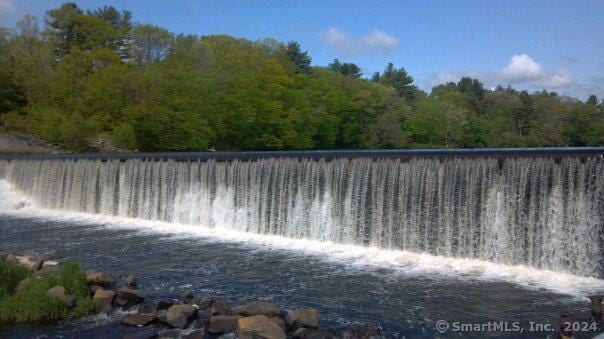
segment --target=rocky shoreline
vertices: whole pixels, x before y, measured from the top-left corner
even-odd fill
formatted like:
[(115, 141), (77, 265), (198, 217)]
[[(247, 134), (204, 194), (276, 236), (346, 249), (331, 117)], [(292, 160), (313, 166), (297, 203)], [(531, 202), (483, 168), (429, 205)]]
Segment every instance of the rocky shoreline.
[[(85, 281), (91, 298), (98, 307), (98, 311), (111, 315), (117, 315), (121, 312), (126, 312), (120, 319), (121, 324), (140, 328), (136, 332), (123, 335), (128, 339), (167, 338), (250, 338), (284, 339), (289, 338), (303, 339), (340, 338), (379, 338), (384, 336), (380, 326), (369, 323), (341, 330), (335, 333), (319, 328), (319, 315), (317, 309), (288, 310), (267, 302), (256, 301), (236, 306), (230, 305), (222, 298), (210, 296), (197, 296), (188, 290), (184, 290), (173, 299), (149, 300), (143, 291), (138, 289), (138, 278), (132, 274), (119, 282), (110, 272), (86, 272)], [(57, 275), (63, 262), (59, 259), (9, 254), (4, 259), (22, 266), (39, 278), (48, 273)], [(75, 296), (67, 292), (64, 286), (57, 285), (48, 289), (47, 294), (61, 300), (71, 308), (75, 308)], [(15, 293), (19, 292), (29, 281), (30, 276), (16, 286)]]

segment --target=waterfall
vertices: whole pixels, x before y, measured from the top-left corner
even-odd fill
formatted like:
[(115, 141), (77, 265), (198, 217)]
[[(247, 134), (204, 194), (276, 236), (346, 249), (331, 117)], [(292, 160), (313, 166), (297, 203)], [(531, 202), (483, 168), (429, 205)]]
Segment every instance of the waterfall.
[(472, 258), (510, 265), (522, 265), (585, 276), (604, 277), (604, 161), (601, 157), (581, 158), (569, 156), (556, 160), (549, 158), (517, 157), (498, 160), (486, 156), (471, 158), (414, 158), (408, 161), (395, 158), (336, 158), (332, 159), (264, 158), (253, 161), (225, 161), (205, 160), (191, 161), (128, 159), (124, 160), (60, 159), (0, 160), (0, 177), (15, 189), (32, 198), (37, 207), (232, 229), (239, 231), (425, 253), (456, 258)]

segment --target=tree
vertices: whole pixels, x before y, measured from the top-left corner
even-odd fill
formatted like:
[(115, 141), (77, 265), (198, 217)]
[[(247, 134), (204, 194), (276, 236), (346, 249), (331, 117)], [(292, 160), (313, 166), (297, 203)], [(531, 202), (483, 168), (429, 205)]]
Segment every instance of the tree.
[(115, 41), (121, 41), (124, 37), (124, 32), (112, 26), (112, 23), (102, 17), (91, 16), (86, 14), (74, 3), (65, 3), (60, 7), (47, 12), (46, 20), (47, 28), (46, 33), (55, 48), (55, 55), (60, 58), (68, 54), (71, 49), (76, 47), (83, 51), (88, 51), (97, 48), (115, 47)]
[(131, 50), (136, 64), (144, 66), (161, 61), (167, 54), (173, 41), (173, 35), (167, 30), (158, 26), (147, 24), (141, 24), (135, 26), (132, 31), (132, 35)]
[(334, 59), (333, 63), (329, 64), (328, 68), (334, 72), (339, 73), (347, 77), (352, 78), (360, 78), (362, 75), (361, 69), (357, 65), (353, 63), (341, 63), (338, 59)]
[(418, 92), (417, 87), (413, 85), (414, 79), (410, 76), (408, 74), (404, 68), (396, 69), (392, 63), (389, 63), (384, 71), (378, 79), (380, 83), (391, 86), (397, 91), (398, 95), (402, 97), (411, 103), (415, 101)]
[(296, 66), (296, 70), (300, 73), (308, 73), (310, 70), (311, 58), (308, 54), (308, 51), (301, 52), (299, 43), (294, 41), (287, 42), (285, 53), (289, 60), (291, 60)]
[(586, 100), (586, 104), (590, 105), (597, 106), (599, 101), (596, 95), (590, 95), (588, 99)]

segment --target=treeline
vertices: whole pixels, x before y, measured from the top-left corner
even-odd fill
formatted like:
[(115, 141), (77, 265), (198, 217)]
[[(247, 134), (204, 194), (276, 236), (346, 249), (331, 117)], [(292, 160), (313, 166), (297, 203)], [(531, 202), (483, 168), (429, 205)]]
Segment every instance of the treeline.
[(337, 60), (326, 67), (312, 66), (310, 57), (296, 42), (282, 43), (272, 39), (253, 41), (222, 35), (202, 36), (176, 35), (161, 27), (131, 22), (131, 13), (107, 6), (87, 11), (70, 2), (47, 12), (43, 31), (34, 17), (26, 16), (13, 28), (0, 28), (0, 119), (3, 129), (31, 133), (72, 150), (83, 150), (92, 138), (103, 138), (122, 148), (150, 151), (205, 150), (238, 150), (433, 147), (468, 147), (587, 146), (604, 144), (604, 104), (593, 95), (585, 102), (546, 91), (533, 93), (506, 88), (488, 90), (477, 80), (468, 78), (433, 88), (430, 94), (419, 90), (406, 70), (390, 64), (382, 71), (365, 80), (358, 65)]

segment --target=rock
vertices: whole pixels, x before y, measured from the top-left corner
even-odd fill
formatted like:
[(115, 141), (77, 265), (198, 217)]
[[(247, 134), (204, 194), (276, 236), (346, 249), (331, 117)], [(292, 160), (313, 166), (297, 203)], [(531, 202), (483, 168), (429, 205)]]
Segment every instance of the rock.
[(58, 274), (59, 272), (60, 267), (60, 263), (57, 261), (48, 260), (43, 262), (41, 268), (35, 274), (40, 276), (43, 275), (47, 273)]
[(43, 263), (43, 261), (39, 258), (32, 257), (28, 256), (15, 256), (16, 259), (19, 264), (27, 268), (29, 272), (34, 272), (41, 268)]
[(134, 288), (137, 287), (137, 281), (138, 283), (137, 277), (133, 275), (129, 275), (126, 279), (125, 284), (126, 287)]
[(130, 306), (128, 302), (129, 301), (121, 298), (117, 298), (117, 296), (114, 300), (114, 304), (121, 307), (125, 307)]
[(5, 257), (5, 260), (10, 262), (17, 263), (18, 263), (18, 261), (15, 254), (13, 253), (9, 254)]
[(17, 285), (14, 290), (15, 293), (19, 293), (24, 290), (27, 285), (30, 281), (30, 278), (26, 278), (22, 280), (21, 280)]
[[(304, 328), (300, 328), (294, 332), (292, 336), (293, 339), (331, 339), (335, 337), (330, 333), (326, 331), (319, 329)], [(347, 337), (345, 338), (349, 338), (351, 337)]]
[(573, 328), (572, 324), (574, 321), (574, 317), (572, 313), (567, 312), (563, 312), (560, 316), (560, 324), (561, 322), (560, 331), (560, 336), (563, 338), (572, 338), (573, 334)]
[(278, 307), (273, 304), (265, 302), (258, 301), (254, 301), (245, 305), (239, 306), (232, 309), (233, 314), (238, 315), (245, 316), (264, 315), (268, 317), (276, 317), (281, 315), (281, 311)]
[(284, 320), (279, 317), (270, 317), (269, 320), (273, 322), (278, 325), (278, 326), (284, 330), (286, 329), (286, 325)]
[(93, 300), (97, 300), (99, 301), (101, 306), (101, 310), (104, 312), (109, 312), (113, 309), (112, 304), (114, 300), (115, 296), (115, 292), (111, 291), (108, 291), (101, 288), (100, 288), (95, 291), (94, 297), (93, 295)]
[(197, 298), (192, 299), (187, 303), (189, 304), (198, 306), (200, 310), (207, 310), (210, 306), (214, 300), (213, 301), (213, 297), (209, 296), (211, 297)]
[(68, 294), (66, 292), (65, 288), (62, 286), (56, 286), (47, 290), (47, 294), (50, 296), (57, 298), (61, 300), (65, 303), (72, 309), (75, 305), (75, 301), (76, 299), (74, 295)]
[(154, 301), (152, 302), (139, 305), (138, 312), (138, 313), (143, 314), (147, 314), (154, 313), (160, 310), (165, 310), (172, 306), (174, 302), (170, 300), (157, 300), (159, 301)]
[(116, 300), (119, 299), (126, 301), (126, 305), (120, 305), (123, 306), (137, 304), (143, 301), (144, 299), (144, 294), (143, 294), (137, 290), (132, 289), (127, 287), (118, 290), (116, 294)]
[(110, 273), (102, 272), (92, 272), (86, 274), (86, 283), (89, 285), (98, 285), (104, 287), (108, 287), (114, 284), (115, 283), (115, 279), (113, 277)]
[(112, 144), (110, 140), (105, 139), (101, 138), (97, 138), (94, 140), (89, 142), (85, 150), (86, 152), (91, 153), (121, 153), (128, 152), (127, 150), (119, 148)]
[(187, 290), (186, 290), (182, 292), (179, 298), (179, 301), (181, 301), (181, 303), (185, 304), (192, 300), (193, 299), (193, 295), (191, 291)]
[(220, 315), (211, 316), (210, 319), (208, 328), (208, 332), (212, 334), (217, 334), (234, 332), (237, 327), (237, 320), (241, 317), (239, 316)]
[(203, 339), (205, 336), (205, 331), (201, 329), (197, 329), (184, 336), (184, 339)]
[(135, 326), (146, 326), (152, 323), (155, 319), (155, 315), (153, 314), (126, 314), (128, 315), (124, 315), (121, 319), (121, 323), (126, 325)]
[(301, 327), (316, 328), (318, 327), (318, 315), (316, 309), (306, 309), (306, 310), (295, 312), (288, 312), (285, 320), (288, 330), (294, 331)]
[(157, 319), (162, 322), (166, 324), (167, 324), (167, 311), (165, 310), (159, 310), (161, 311), (157, 311)]
[(249, 317), (241, 318), (237, 320), (237, 332), (240, 339), (253, 339), (257, 338), (274, 339), (285, 339), (286, 337), (284, 330), (282, 329), (265, 315), (256, 315)]
[(170, 307), (167, 311), (165, 321), (168, 324), (173, 327), (181, 328), (185, 328), (188, 323), (191, 319), (195, 317), (197, 310), (197, 308), (191, 305), (175, 305)]
[(124, 335), (123, 339), (153, 339), (158, 338), (157, 330), (152, 328), (148, 328), (143, 330), (135, 332), (130, 334)]
[(212, 302), (208, 308), (207, 307), (207, 312), (211, 315), (231, 315), (233, 314), (231, 309), (230, 306), (223, 301), (219, 300), (219, 301)]
[(602, 304), (602, 302), (604, 299), (604, 295), (593, 295), (595, 296), (590, 296), (591, 304), (591, 314), (596, 321), (600, 321), (604, 315), (604, 308)]
[(168, 329), (170, 330), (165, 330), (160, 332), (158, 335), (158, 339), (181, 339), (183, 338), (183, 334), (178, 330), (172, 329)]
[(89, 291), (91, 296), (94, 296), (97, 290), (102, 289), (104, 289), (100, 286), (96, 285), (90, 285), (89, 287)]
[(338, 332), (337, 335), (338, 338), (366, 338), (379, 337), (383, 337), (383, 331), (381, 327), (375, 324), (367, 323), (369, 324), (358, 325), (360, 326), (354, 326)]

